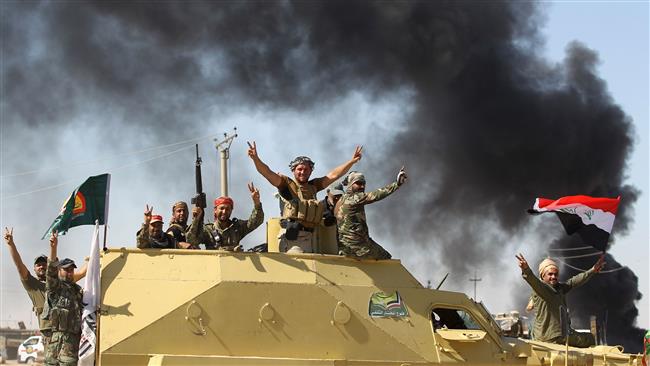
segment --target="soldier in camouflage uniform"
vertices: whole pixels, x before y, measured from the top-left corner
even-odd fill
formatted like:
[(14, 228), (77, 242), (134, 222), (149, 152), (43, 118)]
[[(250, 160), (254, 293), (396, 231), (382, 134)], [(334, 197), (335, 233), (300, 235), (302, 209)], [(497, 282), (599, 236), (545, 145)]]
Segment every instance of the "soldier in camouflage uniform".
[[(41, 255), (35, 258), (34, 265), (34, 269), (35, 277), (30, 273), (21, 258), (15, 245), (13, 235), (13, 229), (5, 228), (4, 238), (9, 248), (10, 254), (18, 271), (22, 283), (32, 303), (34, 312), (39, 322), (39, 329), (43, 337), (44, 346), (47, 346), (51, 337), (51, 326), (49, 320), (45, 320), (41, 318), (44, 306), (46, 293), (46, 278), (47, 256)], [(87, 268), (87, 262), (80, 270), (74, 273), (74, 281), (76, 282), (85, 276)]]
[(182, 201), (177, 201), (172, 208), (172, 217), (169, 226), (165, 232), (169, 235), (173, 236), (176, 241), (179, 248), (189, 249), (198, 249), (191, 246), (186, 237), (189, 226), (187, 225), (188, 213), (188, 206), (186, 202)]
[(76, 266), (73, 261), (67, 258), (57, 262), (57, 233), (53, 232), (50, 239), (51, 248), (46, 273), (46, 302), (42, 317), (51, 322), (52, 335), (50, 341), (45, 350), (45, 365), (77, 365), (81, 330), (81, 318), (83, 306), (82, 299), (82, 290), (80, 286), (73, 282), (73, 273)]
[(162, 230), (164, 222), (162, 216), (152, 214), (153, 207), (146, 206), (144, 213), (144, 222), (141, 228), (136, 235), (137, 247), (143, 249), (151, 248), (160, 249), (173, 249), (178, 247), (177, 242), (171, 234), (166, 233)]
[(348, 187), (346, 192), (338, 202), (335, 209), (338, 230), (339, 248), (340, 253), (344, 255), (358, 258), (373, 259), (390, 259), (391, 255), (380, 245), (370, 238), (367, 225), (365, 211), (365, 205), (384, 199), (397, 190), (405, 181), (407, 177), (403, 167), (397, 175), (397, 181), (369, 193), (365, 193), (365, 178), (363, 174), (356, 172), (350, 173), (344, 182)]
[(259, 190), (250, 182), (248, 186), (254, 205), (252, 212), (248, 220), (240, 220), (236, 218), (230, 219), (231, 214), (234, 207), (234, 203), (232, 199), (228, 197), (219, 197), (214, 202), (214, 223), (209, 223), (203, 226), (203, 210), (199, 208), (196, 216), (188, 232), (188, 240), (195, 248), (200, 244), (204, 244), (207, 249), (218, 249), (230, 251), (242, 251), (242, 247), (240, 241), (248, 234), (257, 228), (264, 221), (264, 214), (260, 200)]

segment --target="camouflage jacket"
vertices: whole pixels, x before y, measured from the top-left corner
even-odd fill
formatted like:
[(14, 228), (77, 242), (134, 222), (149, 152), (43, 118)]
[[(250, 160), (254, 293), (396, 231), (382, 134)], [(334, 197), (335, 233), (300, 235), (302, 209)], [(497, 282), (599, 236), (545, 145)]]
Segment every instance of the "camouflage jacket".
[(261, 203), (254, 207), (248, 220), (240, 220), (236, 218), (232, 219), (230, 224), (226, 229), (221, 229), (216, 222), (210, 223), (204, 225), (200, 220), (195, 218), (187, 233), (188, 242), (197, 248), (199, 244), (204, 244), (207, 249), (216, 249), (233, 250), (245, 236), (261, 225), (264, 219), (264, 214)]
[(166, 232), (167, 234), (173, 236), (177, 243), (178, 242), (187, 242), (186, 234), (189, 227), (188, 225), (182, 225), (178, 223), (174, 222), (171, 222)]
[(83, 308), (82, 297), (83, 292), (81, 287), (75, 283), (59, 279), (58, 272), (57, 262), (48, 260), (48, 264), (46, 272), (46, 301), (41, 316), (44, 320), (49, 321), (53, 332), (57, 331), (71, 333), (80, 335), (81, 331), (81, 317)]
[(141, 249), (153, 248), (158, 249), (172, 249), (177, 248), (176, 241), (172, 235), (167, 233), (163, 233), (161, 238), (155, 238), (150, 236), (148, 228), (146, 224), (143, 224), (141, 228), (137, 233), (136, 237), (137, 241), (137, 247)]
[(384, 199), (394, 192), (399, 188), (397, 181), (371, 192), (356, 192), (358, 193), (349, 192), (345, 193), (337, 203), (335, 210), (337, 221), (339, 243), (344, 246), (359, 245), (370, 245), (370, 240), (365, 212), (365, 205)]

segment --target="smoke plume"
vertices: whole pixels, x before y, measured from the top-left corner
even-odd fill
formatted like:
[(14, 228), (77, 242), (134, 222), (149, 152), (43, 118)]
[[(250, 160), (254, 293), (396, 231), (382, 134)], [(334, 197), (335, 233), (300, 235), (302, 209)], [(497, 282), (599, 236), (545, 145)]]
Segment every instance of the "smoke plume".
[[(82, 124), (98, 115), (116, 131), (129, 131), (129, 136), (109, 138), (114, 149), (126, 148), (135, 141), (161, 142), (201, 128), (191, 121), (205, 121), (216, 107), (222, 115), (244, 111), (281, 110), (310, 114), (356, 92), (378, 100), (400, 94), (410, 106), (404, 106), (404, 121), (389, 135), (387, 147), (376, 154), (367, 170), (368, 182), (385, 182), (405, 162), (411, 179), (398, 200), (405, 211), (393, 216), (384, 205), (372, 217), (380, 235), (419, 245), (395, 249), (405, 256), (415, 250), (439, 254), (430, 261), (455, 273), (467, 273), (472, 266), (498, 260), (505, 240), (530, 228), (532, 219), (524, 213), (537, 196), (554, 197), (577, 194), (623, 198), (614, 229), (616, 235), (625, 235), (632, 222), (632, 206), (640, 192), (622, 182), (633, 144), (631, 120), (609, 94), (606, 83), (597, 76), (598, 54), (579, 43), (571, 43), (561, 64), (551, 64), (539, 54), (545, 42), (539, 30), (544, 21), (544, 9), (531, 2), (420, 1), (404, 2), (348, 1), (153, 2), (13, 2), (3, 5), (2, 31), (5, 53), (3, 68), (3, 119), (10, 125), (56, 129), (73, 122)], [(586, 327), (589, 315), (608, 316), (608, 341), (623, 344), (628, 351), (639, 351), (641, 330), (635, 327), (639, 294), (636, 275), (628, 269), (598, 277), (570, 296), (575, 326)], [(313, 140), (356, 140), (340, 124)], [(153, 172), (143, 167), (142, 174), (156, 174), (157, 182), (173, 181), (175, 165)], [(569, 262), (579, 268), (590, 268), (595, 257)], [(561, 247), (577, 246), (569, 239), (552, 244)], [(292, 141), (294, 154), (301, 152), (301, 141)], [(609, 266), (620, 266), (608, 255)], [(315, 127), (305, 120), (305, 131)]]

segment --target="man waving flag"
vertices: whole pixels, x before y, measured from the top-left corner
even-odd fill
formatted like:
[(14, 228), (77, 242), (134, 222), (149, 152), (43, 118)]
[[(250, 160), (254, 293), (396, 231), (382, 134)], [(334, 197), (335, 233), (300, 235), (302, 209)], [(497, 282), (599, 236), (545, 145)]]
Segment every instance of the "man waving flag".
[(613, 225), (620, 201), (620, 196), (616, 198), (607, 198), (593, 197), (582, 195), (568, 196), (557, 199), (537, 198), (532, 209), (527, 210), (529, 213), (534, 214), (549, 212), (553, 212), (557, 214), (567, 233), (570, 235), (577, 232), (583, 240), (585, 244), (590, 245), (602, 251), (606, 250), (608, 241)]

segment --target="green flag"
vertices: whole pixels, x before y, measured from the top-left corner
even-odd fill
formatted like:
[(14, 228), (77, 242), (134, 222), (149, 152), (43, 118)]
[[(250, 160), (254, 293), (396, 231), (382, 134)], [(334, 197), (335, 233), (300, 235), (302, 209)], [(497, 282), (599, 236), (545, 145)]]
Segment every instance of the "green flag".
[(73, 192), (63, 205), (59, 214), (43, 236), (42, 240), (55, 229), (58, 233), (63, 234), (71, 227), (82, 225), (94, 225), (97, 219), (100, 225), (105, 225), (107, 220), (109, 191), (110, 183), (110, 174), (104, 174), (90, 177)]

